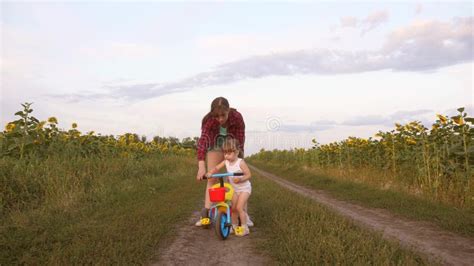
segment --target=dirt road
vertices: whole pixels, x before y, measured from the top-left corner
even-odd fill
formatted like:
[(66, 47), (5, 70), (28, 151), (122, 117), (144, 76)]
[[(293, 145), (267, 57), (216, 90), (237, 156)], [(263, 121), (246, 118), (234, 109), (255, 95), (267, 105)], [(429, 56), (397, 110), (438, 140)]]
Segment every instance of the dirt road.
[(338, 200), (332, 197), (327, 193), (323, 191), (309, 189), (295, 184), (277, 176), (250, 165), (252, 171), (281, 185), (293, 191), (313, 199), (318, 202), (329, 207), (342, 215), (350, 218), (365, 227), (382, 232), (384, 237), (398, 240), (403, 245), (408, 246), (428, 255), (428, 257), (435, 259), (437, 258), (447, 265), (474, 265), (474, 239), (460, 236), (442, 229), (430, 223), (417, 221), (412, 221), (392, 214), (386, 210), (366, 208), (358, 205)]
[(231, 234), (225, 241), (221, 240), (217, 237), (213, 228), (205, 229), (193, 225), (199, 218), (199, 212), (195, 212), (186, 224), (180, 228), (179, 233), (171, 244), (161, 250), (159, 260), (154, 265), (269, 265), (274, 264), (269, 257), (255, 251), (255, 241), (260, 238), (258, 228), (250, 227), (251, 234), (244, 237), (237, 237)]

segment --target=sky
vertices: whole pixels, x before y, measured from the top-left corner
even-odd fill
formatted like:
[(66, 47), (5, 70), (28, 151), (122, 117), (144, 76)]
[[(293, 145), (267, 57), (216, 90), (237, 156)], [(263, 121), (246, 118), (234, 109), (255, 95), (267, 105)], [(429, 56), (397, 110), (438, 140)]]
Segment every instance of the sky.
[(118, 135), (131, 132), (151, 138), (156, 135), (182, 138), (200, 136), (201, 119), (209, 110), (213, 99), (222, 95), (243, 115), (246, 125), (246, 156), (263, 149), (309, 148), (313, 139), (324, 144), (354, 136), (368, 138), (378, 132), (392, 130), (394, 124), (418, 120), (428, 126), (436, 120), (436, 114), (454, 114), (457, 107), (466, 107), (470, 115), (474, 114), (473, 77), (473, 2), (400, 1), (386, 2), (337, 1), (297, 2), (275, 1), (206, 1), (152, 2), (104, 1), (99, 2), (73, 1), (2, 1), (0, 13), (1, 44), (0, 95), (0, 122), (2, 126), (15, 119), (14, 113), (21, 109), (21, 103), (33, 102), (34, 116), (42, 121), (52, 116), (58, 117), (60, 127), (68, 130), (75, 121), (83, 133), (93, 130), (97, 133)]

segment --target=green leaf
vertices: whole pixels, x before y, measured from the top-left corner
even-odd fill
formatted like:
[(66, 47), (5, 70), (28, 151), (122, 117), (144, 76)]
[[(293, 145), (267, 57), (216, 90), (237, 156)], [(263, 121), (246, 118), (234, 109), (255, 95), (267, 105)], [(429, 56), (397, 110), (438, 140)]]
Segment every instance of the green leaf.
[(463, 151), (463, 146), (459, 143), (457, 143), (455, 144), (450, 147), (449, 148), (449, 152), (452, 153), (459, 151)]
[(464, 151), (458, 151), (454, 152), (455, 155), (464, 156), (465, 155)]
[(25, 146), (33, 143), (34, 140), (32, 136), (28, 135), (24, 138), (23, 143)]
[(8, 151), (12, 151), (14, 149), (18, 147), (18, 145), (14, 143), (12, 145), (11, 143), (8, 147)]
[(15, 113), (16, 114), (14, 115), (23, 116), (24, 112), (23, 114), (23, 111), (19, 111)]
[(474, 155), (474, 146), (472, 146), (468, 148), (467, 151), (467, 153), (471, 156), (469, 156), (470, 158), (473, 153)]
[(470, 117), (467, 117), (463, 119), (466, 121), (472, 123), (474, 123), (474, 118)]
[(458, 108), (457, 111), (462, 112), (466, 109), (463, 107), (460, 108)]

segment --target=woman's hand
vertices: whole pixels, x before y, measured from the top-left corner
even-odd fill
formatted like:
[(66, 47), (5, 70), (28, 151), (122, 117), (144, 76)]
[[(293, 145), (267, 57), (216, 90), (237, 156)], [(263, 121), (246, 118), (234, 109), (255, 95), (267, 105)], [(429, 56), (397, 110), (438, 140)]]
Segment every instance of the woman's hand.
[(206, 173), (206, 169), (204, 167), (200, 167), (199, 166), (198, 171), (196, 178), (198, 181), (202, 180), (203, 177)]
[(235, 183), (239, 183), (241, 180), (241, 178), (235, 177), (233, 179), (234, 184)]

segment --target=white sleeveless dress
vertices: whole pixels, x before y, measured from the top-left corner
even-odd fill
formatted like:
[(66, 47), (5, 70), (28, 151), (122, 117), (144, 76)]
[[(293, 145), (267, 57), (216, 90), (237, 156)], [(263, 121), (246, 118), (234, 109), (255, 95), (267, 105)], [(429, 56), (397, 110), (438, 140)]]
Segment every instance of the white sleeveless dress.
[[(251, 191), (251, 184), (249, 180), (248, 180), (244, 182), (235, 183), (233, 182), (234, 178), (241, 178), (241, 176), (237, 176), (233, 177), (232, 176), (228, 178), (229, 182), (233, 187), (235, 192), (239, 193), (244, 192), (248, 192), (250, 195)], [(242, 160), (241, 158), (238, 158), (237, 161), (232, 164), (227, 160), (225, 160), (225, 164), (227, 172), (231, 172), (234, 173), (239, 172), (243, 172), (241, 168), (240, 169), (240, 164)]]

